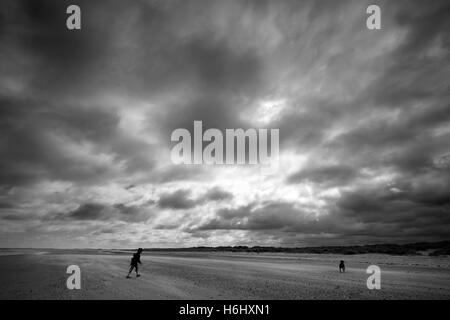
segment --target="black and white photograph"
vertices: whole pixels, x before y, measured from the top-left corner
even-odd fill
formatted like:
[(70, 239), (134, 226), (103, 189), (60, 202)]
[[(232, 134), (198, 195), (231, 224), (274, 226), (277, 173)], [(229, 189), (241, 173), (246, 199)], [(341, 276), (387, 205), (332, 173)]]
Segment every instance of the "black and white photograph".
[(112, 300), (243, 301), (243, 305), (227, 304), (222, 310), (185, 303), (175, 311), (180, 316), (195, 315), (202, 319), (216, 315), (270, 314), (270, 300), (450, 300), (450, 1), (442, 0), (0, 0), (0, 300)]

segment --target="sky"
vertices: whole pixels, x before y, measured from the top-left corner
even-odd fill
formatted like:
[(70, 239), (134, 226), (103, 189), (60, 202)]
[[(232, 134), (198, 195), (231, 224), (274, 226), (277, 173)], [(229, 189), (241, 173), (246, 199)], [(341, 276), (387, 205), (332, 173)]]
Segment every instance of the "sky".
[[(272, 246), (309, 246), (450, 240), (450, 2), (444, 1), (284, 1), (209, 0), (159, 1), (1, 0), (0, 13), (0, 247), (111, 248), (249, 245)], [(260, 128), (279, 129), (279, 169), (275, 172), (263, 175), (258, 165), (174, 165), (171, 160), (171, 134), (177, 127), (192, 130), (195, 119), (203, 122), (203, 128)], [(71, 31), (66, 28), (66, 7), (76, 3), (81, 9), (81, 30)], [(381, 30), (366, 29), (367, 7), (372, 3), (381, 6)]]

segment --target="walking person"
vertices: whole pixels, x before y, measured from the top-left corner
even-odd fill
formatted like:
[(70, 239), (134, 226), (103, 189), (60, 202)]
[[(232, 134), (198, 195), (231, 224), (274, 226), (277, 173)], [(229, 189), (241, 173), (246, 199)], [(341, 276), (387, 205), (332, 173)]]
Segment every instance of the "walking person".
[(138, 271), (138, 264), (141, 264), (140, 257), (143, 250), (142, 248), (139, 248), (136, 253), (134, 253), (130, 263), (130, 267), (129, 272), (127, 276), (127, 278), (130, 278), (130, 275), (133, 270), (134, 269), (135, 269), (136, 275), (136, 277), (140, 277), (140, 275)]

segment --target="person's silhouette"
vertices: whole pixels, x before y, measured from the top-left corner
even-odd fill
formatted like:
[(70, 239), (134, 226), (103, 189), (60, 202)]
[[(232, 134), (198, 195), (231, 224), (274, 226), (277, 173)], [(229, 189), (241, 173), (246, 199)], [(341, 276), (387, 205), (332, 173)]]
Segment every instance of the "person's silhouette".
[(142, 248), (139, 248), (136, 253), (134, 253), (130, 263), (130, 267), (129, 272), (127, 276), (127, 278), (130, 278), (130, 275), (133, 270), (134, 269), (135, 269), (136, 275), (136, 277), (139, 277), (140, 275), (138, 272), (138, 264), (141, 264), (140, 257), (143, 250)]
[(345, 265), (343, 260), (341, 260), (339, 265), (339, 269), (340, 273), (344, 272), (345, 274)]

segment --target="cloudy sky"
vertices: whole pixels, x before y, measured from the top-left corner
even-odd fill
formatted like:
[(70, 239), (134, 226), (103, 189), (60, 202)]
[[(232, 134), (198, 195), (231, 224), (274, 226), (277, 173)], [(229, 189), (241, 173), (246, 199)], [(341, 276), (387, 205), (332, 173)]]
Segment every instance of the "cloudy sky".
[[(190, 0), (180, 1), (79, 1), (33, 1), (1, 0), (0, 11), (0, 247), (169, 247), (233, 245), (261, 245), (294, 246), (378, 243), (387, 242), (433, 241), (450, 238), (450, 3), (446, 1), (223, 1)], [(274, 174), (262, 175), (259, 166), (172, 165), (170, 133), (177, 128), (192, 129), (194, 120), (203, 120), (203, 128), (276, 128), (280, 130), (280, 169)], [(66, 6), (78, 3), (82, 12), (82, 31), (66, 30)], [(371, 31), (366, 28), (367, 5), (378, 4), (382, 11), (382, 30)]]

